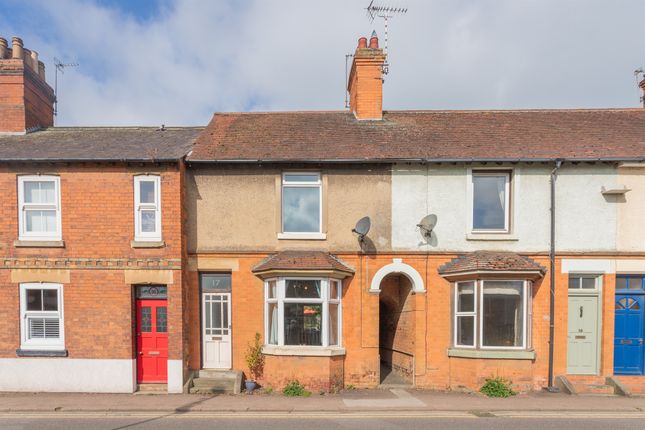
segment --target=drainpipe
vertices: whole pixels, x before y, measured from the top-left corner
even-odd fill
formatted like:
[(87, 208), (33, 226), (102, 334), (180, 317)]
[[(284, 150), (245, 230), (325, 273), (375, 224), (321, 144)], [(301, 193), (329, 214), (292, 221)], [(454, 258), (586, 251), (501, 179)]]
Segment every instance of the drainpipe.
[(548, 374), (548, 384), (547, 391), (552, 392), (559, 392), (558, 388), (553, 386), (553, 381), (554, 377), (553, 372), (554, 350), (554, 313), (555, 291), (555, 221), (556, 223), (555, 206), (556, 203), (555, 198), (557, 173), (562, 164), (562, 160), (556, 160), (554, 169), (551, 171), (550, 180), (550, 214), (551, 216), (550, 223), (550, 300), (549, 351)]

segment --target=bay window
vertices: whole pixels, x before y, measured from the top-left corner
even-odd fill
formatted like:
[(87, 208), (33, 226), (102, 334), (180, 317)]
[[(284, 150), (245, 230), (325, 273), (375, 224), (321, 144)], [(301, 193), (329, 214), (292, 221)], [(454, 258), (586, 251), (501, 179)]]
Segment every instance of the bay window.
[(530, 346), (529, 338), (531, 291), (530, 281), (522, 280), (478, 280), (478, 281), (456, 282), (454, 290), (454, 330), (453, 342), (455, 347), (464, 348), (499, 349), (526, 349)]
[(276, 278), (265, 281), (265, 338), (267, 344), (283, 346), (340, 346), (341, 340), (341, 282), (335, 279), (325, 278)]

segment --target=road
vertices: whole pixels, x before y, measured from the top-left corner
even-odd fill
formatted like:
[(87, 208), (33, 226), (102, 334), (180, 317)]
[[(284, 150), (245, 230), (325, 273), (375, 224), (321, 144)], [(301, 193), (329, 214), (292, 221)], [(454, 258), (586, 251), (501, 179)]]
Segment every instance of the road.
[(463, 430), (467, 429), (488, 430), (608, 430), (626, 430), (645, 429), (645, 414), (639, 413), (614, 414), (564, 413), (533, 412), (524, 414), (520, 412), (498, 416), (489, 413), (437, 412), (429, 413), (396, 412), (392, 413), (295, 414), (281, 413), (257, 413), (217, 414), (195, 413), (160, 415), (153, 413), (137, 413), (125, 415), (116, 413), (77, 413), (0, 414), (0, 430), (26, 430), (30, 429), (47, 430), (142, 430), (146, 429), (165, 430), (175, 429), (190, 430), (265, 430), (269, 429), (296, 430), (350, 429), (355, 430)]

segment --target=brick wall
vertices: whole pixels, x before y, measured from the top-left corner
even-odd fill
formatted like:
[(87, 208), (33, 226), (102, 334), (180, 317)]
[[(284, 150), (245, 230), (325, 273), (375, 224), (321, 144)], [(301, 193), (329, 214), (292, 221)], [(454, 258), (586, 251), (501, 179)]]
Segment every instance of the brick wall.
[[(126, 275), (134, 271), (149, 273), (163, 271), (172, 273), (172, 281), (168, 287), (169, 359), (182, 359), (186, 348), (184, 335), (183, 300), (181, 257), (185, 251), (181, 227), (182, 207), (180, 190), (183, 173), (177, 165), (137, 166), (89, 163), (82, 165), (0, 165), (0, 307), (0, 357), (15, 357), (20, 344), (19, 315), (19, 284), (12, 282), (11, 275), (13, 270), (50, 269), (69, 271), (69, 283), (64, 283), (64, 310), (65, 344), (71, 358), (134, 358), (134, 287), (126, 281)], [(24, 248), (13, 246), (18, 237), (17, 174), (54, 174), (60, 176), (63, 248)], [(131, 242), (134, 238), (134, 209), (133, 176), (142, 173), (152, 173), (161, 175), (162, 234), (166, 247), (147, 249), (132, 249)]]
[[(403, 262), (413, 267), (423, 278), (427, 292), (409, 295), (404, 306), (413, 317), (404, 324), (410, 329), (400, 338), (405, 340), (403, 348), (410, 348), (414, 356), (414, 380), (417, 387), (433, 389), (464, 389), (477, 390), (487, 377), (502, 376), (510, 380), (518, 390), (539, 389), (547, 384), (549, 336), (549, 273), (534, 283), (532, 290), (532, 346), (536, 354), (536, 360), (500, 359), (476, 359), (449, 357), (447, 351), (451, 347), (452, 319), (451, 284), (438, 275), (438, 267), (456, 256), (452, 255), (384, 255), (360, 257), (352, 253), (338, 256), (357, 270), (355, 275), (344, 280), (342, 301), (343, 309), (343, 345), (347, 352), (342, 361), (343, 385), (351, 384), (360, 387), (373, 387), (379, 384), (379, 356), (380, 330), (379, 309), (380, 295), (368, 292), (373, 275), (382, 267), (391, 263), (393, 258), (402, 258)], [(244, 351), (256, 332), (263, 334), (263, 298), (262, 281), (253, 275), (249, 270), (267, 254), (210, 254), (211, 257), (234, 261), (240, 266), (232, 272), (233, 368), (245, 371)], [(338, 377), (327, 364), (328, 358), (271, 356), (267, 361), (263, 382), (278, 388), (289, 378), (296, 377), (312, 389), (332, 384), (333, 379)], [(558, 257), (556, 279), (555, 375), (566, 373), (567, 332), (567, 274), (561, 273)], [(603, 312), (602, 319), (601, 374), (612, 375), (613, 359), (613, 319), (614, 275), (606, 275), (603, 279)], [(189, 271), (190, 369), (199, 369), (200, 337), (199, 319), (198, 272)], [(548, 256), (538, 255), (530, 257), (545, 267), (549, 266)], [(384, 280), (382, 294), (388, 295), (388, 285), (395, 277)]]

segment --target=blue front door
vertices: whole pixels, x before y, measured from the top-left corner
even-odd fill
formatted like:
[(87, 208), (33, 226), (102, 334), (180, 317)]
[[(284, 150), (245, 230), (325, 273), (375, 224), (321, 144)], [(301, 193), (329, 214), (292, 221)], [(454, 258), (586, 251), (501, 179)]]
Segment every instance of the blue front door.
[[(642, 293), (642, 289), (637, 289), (635, 285), (631, 285), (632, 292), (627, 292), (623, 289), (617, 290), (615, 308), (615, 333), (614, 356), (614, 373), (626, 375), (645, 375), (644, 368), (645, 348), (644, 344), (645, 330), (645, 297)], [(617, 287), (623, 283), (617, 279)], [(629, 278), (625, 287), (629, 286)]]

